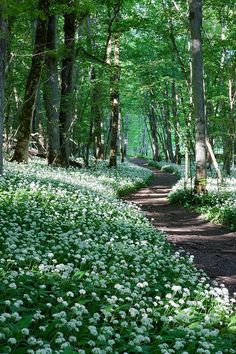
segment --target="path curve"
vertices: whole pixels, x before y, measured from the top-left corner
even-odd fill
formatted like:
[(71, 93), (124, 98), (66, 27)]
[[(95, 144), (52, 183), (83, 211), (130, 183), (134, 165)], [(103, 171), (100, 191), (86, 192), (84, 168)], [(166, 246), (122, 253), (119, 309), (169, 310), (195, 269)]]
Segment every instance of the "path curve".
[(173, 244), (176, 249), (181, 248), (194, 255), (194, 264), (205, 271), (211, 279), (225, 284), (229, 290), (231, 297), (236, 290), (236, 233), (228, 231), (222, 227), (205, 220), (202, 216), (187, 209), (168, 204), (167, 196), (173, 186), (177, 181), (177, 177), (171, 174), (163, 172), (153, 168), (148, 167), (147, 161), (139, 158), (133, 158), (129, 160), (135, 164), (152, 170), (154, 174), (154, 178), (147, 187), (141, 189), (123, 198), (126, 200), (139, 205), (146, 215), (157, 228), (166, 232), (168, 241)]

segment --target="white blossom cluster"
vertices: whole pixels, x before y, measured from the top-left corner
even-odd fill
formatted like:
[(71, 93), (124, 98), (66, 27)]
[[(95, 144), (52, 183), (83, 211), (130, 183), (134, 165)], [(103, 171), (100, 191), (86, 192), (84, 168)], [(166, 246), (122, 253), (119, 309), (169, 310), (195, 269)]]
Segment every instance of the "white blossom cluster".
[(187, 187), (187, 191), (184, 187), (184, 180), (183, 178), (173, 187), (171, 192), (169, 195), (170, 200), (177, 199), (184, 201), (193, 207), (206, 218), (220, 224), (226, 225), (228, 229), (236, 230), (236, 178), (224, 178), (221, 184), (217, 178), (209, 177), (208, 175), (207, 180), (207, 186), (206, 184), (207, 193), (206, 195), (198, 196), (198, 205), (194, 201), (192, 206), (191, 203), (187, 198), (191, 190), (193, 190), (193, 186), (194, 180), (188, 180)]
[(38, 161), (26, 166), (11, 164), (0, 181), (0, 353), (58, 354), (152, 353), (206, 353), (236, 353), (236, 338), (233, 331), (235, 315), (225, 287), (212, 288), (203, 273), (192, 267), (192, 258), (173, 251), (167, 243), (163, 234), (155, 230), (137, 207), (117, 199), (116, 195), (145, 182), (150, 176), (150, 171), (126, 164), (116, 170), (108, 169), (102, 164), (87, 170), (63, 169), (46, 167)]

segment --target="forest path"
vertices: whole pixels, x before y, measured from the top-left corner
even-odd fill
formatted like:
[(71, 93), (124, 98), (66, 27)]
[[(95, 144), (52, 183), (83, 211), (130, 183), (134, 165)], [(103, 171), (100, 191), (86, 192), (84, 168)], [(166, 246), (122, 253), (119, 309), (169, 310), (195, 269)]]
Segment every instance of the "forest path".
[(155, 227), (166, 232), (168, 241), (174, 245), (175, 249), (182, 248), (186, 251), (194, 255), (194, 262), (195, 266), (204, 270), (210, 278), (226, 285), (231, 295), (236, 291), (236, 234), (206, 220), (198, 214), (187, 209), (168, 204), (167, 196), (173, 186), (177, 181), (176, 176), (149, 167), (146, 160), (138, 158), (133, 158), (129, 160), (136, 165), (151, 169), (155, 176), (148, 186), (124, 197), (125, 200), (137, 204), (151, 221)]

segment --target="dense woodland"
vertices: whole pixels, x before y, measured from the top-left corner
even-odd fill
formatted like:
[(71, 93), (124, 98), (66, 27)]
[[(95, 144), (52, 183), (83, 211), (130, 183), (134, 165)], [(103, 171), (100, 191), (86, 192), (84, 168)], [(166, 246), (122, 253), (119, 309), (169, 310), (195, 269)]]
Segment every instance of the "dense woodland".
[(164, 160), (178, 163), (196, 160), (198, 181), (204, 181), (207, 157), (211, 165), (213, 150), (228, 176), (234, 163), (235, 147), (235, 21), (235, 0), (199, 1), (166, 0), (160, 1), (143, 0), (138, 2), (131, 0), (71, 1), (55, 0), (1, 0), (0, 11), (1, 36), (0, 41), (0, 89), (1, 143), (6, 159), (19, 162), (27, 162), (30, 155), (38, 155), (47, 158), (48, 163), (67, 167), (71, 164), (79, 166), (77, 158), (82, 158), (85, 165), (89, 165), (89, 158), (108, 159), (110, 166), (116, 166), (118, 157), (123, 160), (127, 154), (152, 155), (154, 160)]
[(236, 262), (235, 253), (236, 247), (235, 102), (236, 36), (234, 0), (0, 0), (0, 354), (236, 354)]

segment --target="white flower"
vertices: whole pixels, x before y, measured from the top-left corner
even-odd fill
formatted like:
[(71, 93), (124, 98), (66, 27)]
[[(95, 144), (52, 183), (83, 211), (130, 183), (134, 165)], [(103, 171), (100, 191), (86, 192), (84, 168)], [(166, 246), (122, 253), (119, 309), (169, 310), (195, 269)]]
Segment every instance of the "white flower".
[(17, 340), (13, 337), (12, 337), (8, 339), (8, 343), (10, 344), (14, 344), (13, 345), (17, 343)]
[(29, 329), (27, 328), (23, 328), (21, 331), (23, 335), (29, 335)]
[(98, 334), (97, 329), (95, 326), (89, 326), (88, 328), (91, 334), (95, 336), (99, 335)]
[(74, 293), (70, 291), (68, 291), (66, 295), (69, 297), (73, 298), (74, 297)]
[(14, 283), (10, 283), (9, 286), (10, 288), (15, 289), (17, 288), (17, 285)]
[(175, 292), (180, 292), (181, 294), (182, 288), (180, 285), (173, 285), (171, 289)]

